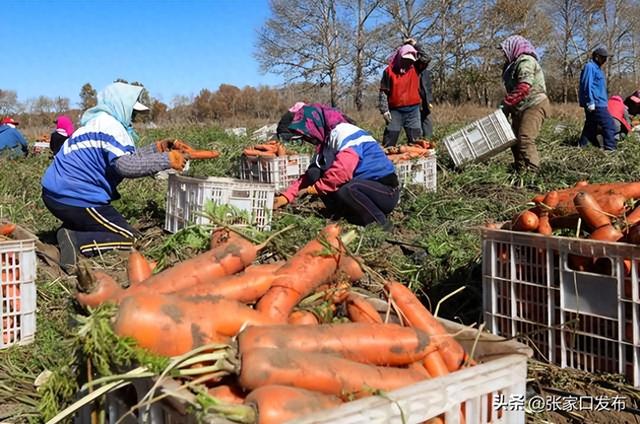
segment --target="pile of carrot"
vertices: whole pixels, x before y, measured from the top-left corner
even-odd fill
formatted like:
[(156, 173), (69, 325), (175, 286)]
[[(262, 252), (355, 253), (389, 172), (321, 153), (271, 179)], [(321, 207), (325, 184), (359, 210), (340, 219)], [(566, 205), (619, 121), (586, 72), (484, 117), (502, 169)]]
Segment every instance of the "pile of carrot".
[(243, 154), (248, 157), (281, 157), (291, 155), (296, 153), (287, 150), (283, 144), (275, 140), (270, 140), (263, 144), (259, 144), (251, 147), (246, 148), (243, 150)]
[(15, 329), (20, 327), (21, 298), (20, 277), (20, 259), (16, 252), (9, 249), (2, 249), (2, 240), (10, 240), (16, 228), (16, 224), (11, 223), (0, 224), (0, 312), (1, 322), (0, 331), (2, 335), (2, 343), (5, 347), (18, 339), (19, 335)]
[(408, 145), (394, 146), (385, 148), (385, 152), (390, 160), (395, 163), (429, 156), (434, 153), (435, 145), (433, 142), (425, 140), (417, 140), (412, 144)]
[[(511, 221), (499, 226), (500, 228), (515, 231), (531, 232), (552, 236), (555, 230), (570, 229), (587, 239), (609, 242), (621, 242), (640, 244), (640, 208), (635, 201), (640, 198), (640, 182), (626, 182), (591, 184), (586, 181), (580, 181), (572, 188), (557, 190), (535, 196), (532, 200), (534, 206), (515, 215)], [(584, 271), (596, 271), (603, 262), (591, 257), (573, 256), (569, 258), (573, 269)], [(487, 224), (491, 227), (498, 227), (494, 224)]]
[[(133, 338), (140, 346), (160, 355), (176, 356), (211, 343), (221, 343), (224, 348), (224, 367), (206, 383), (208, 394), (216, 399), (209, 412), (224, 415), (231, 410), (244, 417), (242, 422), (278, 423), (324, 409), (331, 408), (349, 400), (392, 390), (456, 371), (470, 363), (464, 350), (431, 314), (408, 288), (398, 282), (389, 282), (384, 286), (390, 310), (397, 310), (395, 323), (387, 323), (372, 302), (352, 289), (351, 284), (365, 276), (357, 259), (348, 255), (339, 226), (329, 225), (314, 239), (308, 242), (286, 261), (254, 265), (257, 254), (263, 246), (254, 244), (227, 230), (218, 230), (213, 234), (210, 250), (154, 274), (151, 266), (140, 252), (131, 252), (128, 274), (130, 286), (125, 289), (106, 274), (86, 271), (82, 278), (86, 293), (78, 293), (77, 300), (86, 306), (108, 302), (119, 304), (112, 326), (119, 336)], [(194, 368), (212, 366), (210, 362), (193, 364)]]

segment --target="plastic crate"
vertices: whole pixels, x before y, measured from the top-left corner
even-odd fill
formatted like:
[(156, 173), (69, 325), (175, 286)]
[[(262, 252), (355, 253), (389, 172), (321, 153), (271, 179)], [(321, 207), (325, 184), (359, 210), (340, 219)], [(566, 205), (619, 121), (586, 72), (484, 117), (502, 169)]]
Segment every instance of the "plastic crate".
[(277, 191), (285, 189), (293, 182), (305, 173), (310, 164), (310, 155), (292, 155), (280, 157), (267, 158), (263, 157), (249, 157), (242, 155), (240, 161), (240, 178), (248, 181), (273, 184)]
[[(531, 349), (513, 340), (508, 341), (496, 336), (465, 327), (450, 321), (440, 320), (469, 353), (473, 350), (475, 359), (483, 362), (473, 367), (387, 393), (383, 396), (373, 396), (346, 403), (338, 407), (293, 420), (288, 423), (364, 424), (375, 423), (420, 423), (444, 413), (447, 424), (459, 423), (461, 405), (465, 404), (465, 423), (470, 424), (502, 423), (520, 424), (525, 422), (525, 410), (493, 410), (493, 400), (500, 396), (507, 400), (512, 395), (524, 396), (526, 390), (527, 358), (532, 355)], [(194, 417), (186, 414), (184, 399), (194, 396), (182, 390), (177, 397), (169, 397), (150, 406), (145, 421), (142, 413), (125, 422), (131, 424), (147, 422), (152, 424), (195, 423)], [(110, 395), (107, 401), (107, 422), (112, 424), (135, 403), (144, 396), (151, 386), (150, 379), (135, 383), (135, 390), (121, 390)], [(176, 394), (177, 382), (168, 378), (162, 389)]]
[(36, 288), (35, 284), (37, 268), (37, 264), (35, 248), (35, 240), (0, 241), (0, 334), (0, 349), (6, 348), (13, 345), (23, 345), (31, 343), (34, 339), (36, 327)]
[(431, 151), (431, 155), (427, 157), (408, 161), (402, 161), (394, 164), (395, 166), (397, 175), (401, 186), (404, 187), (412, 184), (419, 185), (430, 191), (436, 191), (437, 187), (437, 161), (435, 151)]
[(269, 230), (271, 221), (274, 196), (274, 189), (272, 185), (252, 183), (238, 179), (214, 177), (204, 178), (188, 177), (170, 173), (168, 180), (168, 188), (166, 206), (165, 231), (175, 232), (190, 224), (209, 224), (209, 219), (201, 215), (208, 200), (220, 205), (230, 205), (248, 213), (250, 222), (245, 222), (241, 219), (236, 219), (234, 223), (239, 223), (253, 225), (262, 230)]
[[(623, 374), (636, 387), (640, 386), (640, 290), (639, 286), (640, 246), (621, 243), (613, 243), (482, 228), (484, 318), (488, 329), (496, 334), (508, 337), (520, 337), (533, 345), (537, 359), (551, 362), (563, 367), (570, 367), (587, 371)], [(602, 273), (577, 271), (570, 268), (569, 255), (603, 258)], [(624, 261), (631, 265), (631, 272), (627, 275)]]
[(459, 166), (466, 162), (477, 161), (490, 157), (514, 145), (516, 141), (516, 137), (505, 115), (501, 110), (497, 111), (486, 117), (476, 121), (453, 134), (448, 136), (443, 139), (444, 144), (455, 165)]

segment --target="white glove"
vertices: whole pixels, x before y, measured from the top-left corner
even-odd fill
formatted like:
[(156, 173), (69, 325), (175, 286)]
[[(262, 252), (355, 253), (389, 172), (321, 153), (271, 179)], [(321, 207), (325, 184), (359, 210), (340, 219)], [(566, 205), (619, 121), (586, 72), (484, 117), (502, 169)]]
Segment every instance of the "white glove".
[(392, 117), (389, 111), (385, 112), (382, 115), (386, 123), (387, 124), (391, 123), (392, 119)]
[(593, 103), (591, 103), (587, 105), (587, 110), (591, 112), (593, 112), (595, 109), (595, 104)]

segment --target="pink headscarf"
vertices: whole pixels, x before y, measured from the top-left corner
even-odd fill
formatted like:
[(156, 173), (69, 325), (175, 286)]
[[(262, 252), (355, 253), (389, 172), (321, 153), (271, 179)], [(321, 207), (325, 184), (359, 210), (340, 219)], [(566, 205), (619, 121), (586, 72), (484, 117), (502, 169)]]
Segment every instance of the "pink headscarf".
[(412, 45), (408, 44), (404, 44), (396, 50), (390, 58), (390, 65), (393, 69), (402, 73), (406, 72), (408, 68), (401, 68), (402, 60), (403, 56), (408, 54), (412, 54), (415, 62), (417, 59), (418, 52)]
[(519, 56), (523, 54), (527, 54), (533, 56), (537, 61), (538, 57), (534, 47), (528, 39), (518, 35), (514, 35), (509, 37), (502, 42), (500, 46), (506, 55), (509, 62), (510, 63), (514, 62)]
[(75, 131), (73, 123), (70, 117), (63, 115), (56, 118), (56, 130), (61, 133), (63, 130), (67, 137), (71, 137), (74, 131)]

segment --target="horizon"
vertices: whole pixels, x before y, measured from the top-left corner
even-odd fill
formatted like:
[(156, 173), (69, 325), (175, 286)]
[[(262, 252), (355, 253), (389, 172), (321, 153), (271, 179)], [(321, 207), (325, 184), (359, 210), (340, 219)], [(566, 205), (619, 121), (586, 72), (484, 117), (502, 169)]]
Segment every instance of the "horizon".
[[(7, 17), (0, 30), (3, 40), (10, 40), (14, 48), (0, 70), (1, 89), (16, 91), (20, 104), (44, 95), (49, 98), (66, 97), (74, 109), (78, 106), (81, 87), (88, 82), (98, 91), (118, 78), (142, 83), (153, 97), (169, 105), (176, 96), (194, 97), (201, 89), (217, 90), (220, 84), (279, 87), (283, 80), (275, 74), (262, 74), (254, 57), (256, 32), (269, 15), (268, 0), (244, 0), (241, 9), (234, 0), (128, 0), (99, 0), (85, 1), (63, 0), (6, 0), (3, 4), (3, 12)], [(124, 32), (119, 28), (131, 28)]]

